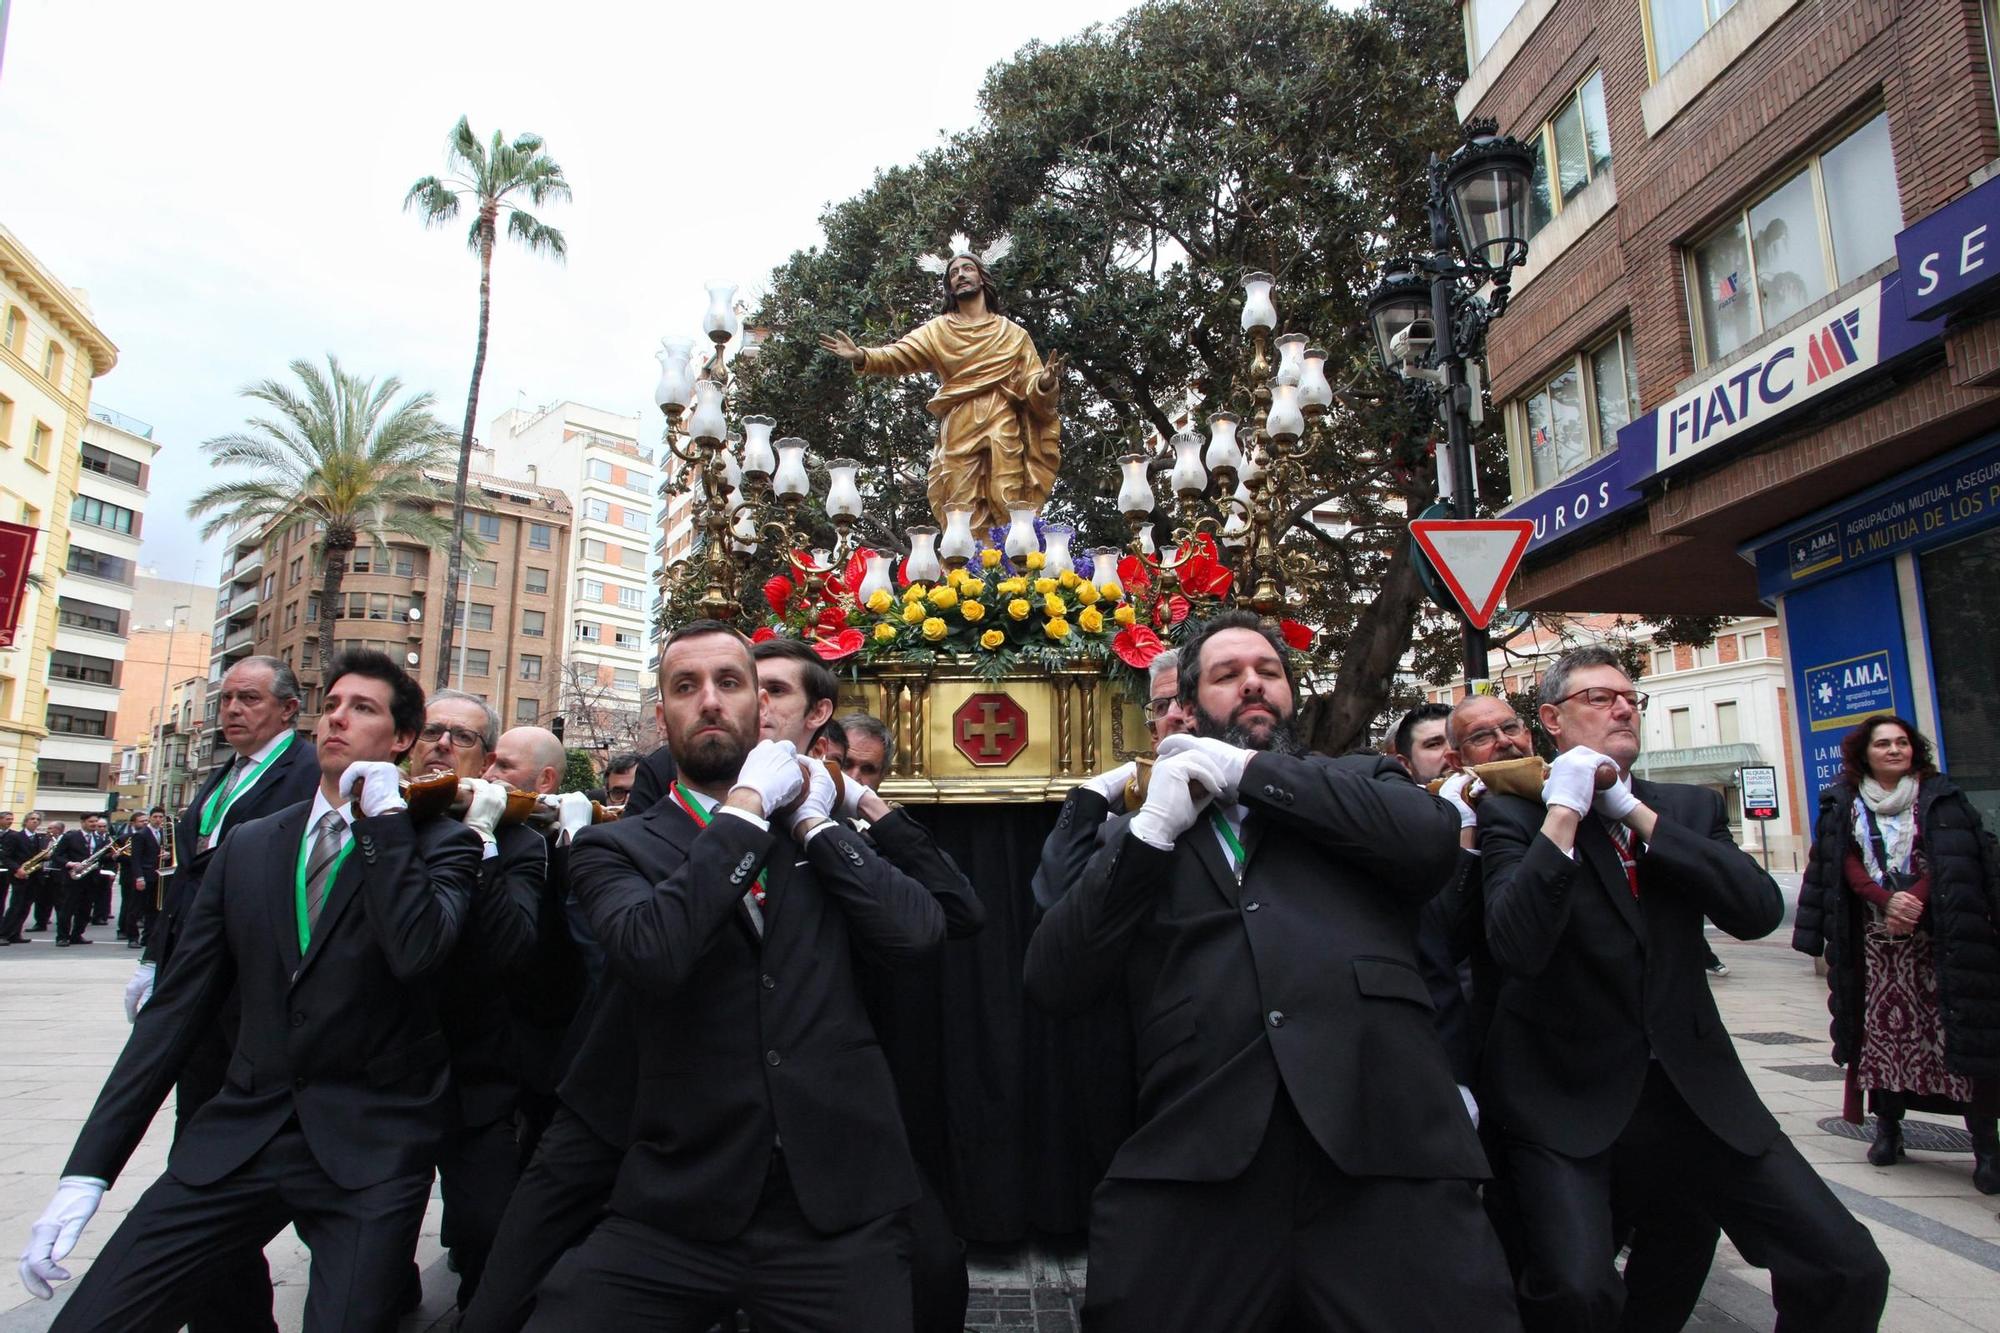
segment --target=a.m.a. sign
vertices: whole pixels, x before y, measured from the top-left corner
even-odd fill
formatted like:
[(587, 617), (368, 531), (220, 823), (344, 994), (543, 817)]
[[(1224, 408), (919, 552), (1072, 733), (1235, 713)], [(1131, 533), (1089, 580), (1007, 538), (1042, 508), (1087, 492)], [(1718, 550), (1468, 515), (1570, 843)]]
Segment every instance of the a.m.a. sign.
[(1839, 661), (1804, 668), (1808, 725), (1814, 732), (1850, 728), (1872, 714), (1895, 711), (1895, 679), (1889, 650), (1881, 649)]
[(1840, 525), (1836, 522), (1827, 522), (1791, 537), (1788, 542), (1787, 551), (1789, 576), (1795, 580), (1826, 570), (1840, 563), (1842, 556)]

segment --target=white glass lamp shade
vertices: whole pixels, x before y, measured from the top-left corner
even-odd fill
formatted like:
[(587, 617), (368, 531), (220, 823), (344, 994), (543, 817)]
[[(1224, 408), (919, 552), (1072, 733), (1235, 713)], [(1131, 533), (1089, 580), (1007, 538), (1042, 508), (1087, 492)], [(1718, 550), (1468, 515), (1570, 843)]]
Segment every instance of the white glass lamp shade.
[(1171, 485), (1177, 493), (1200, 493), (1206, 486), (1208, 478), (1201, 459), (1202, 443), (1201, 437), (1193, 431), (1182, 431), (1170, 440), (1176, 457), (1171, 475)]
[[(1231, 505), (1221, 530), (1221, 540), (1223, 545), (1230, 547), (1239, 547), (1245, 544), (1248, 538), (1249, 526), (1245, 510)], [(1237, 498), (1247, 503), (1248, 497), (1246, 488), (1239, 486)]]
[(1043, 529), (1045, 548), (1045, 577), (1059, 577), (1066, 572), (1074, 572), (1075, 564), (1070, 548), (1074, 535), (1074, 529), (1066, 525), (1048, 524)]
[(1206, 456), (1207, 466), (1211, 471), (1240, 468), (1242, 461), (1242, 451), (1237, 439), (1239, 419), (1235, 413), (1218, 411), (1209, 417), (1210, 441)]
[(692, 362), (692, 340), (684, 338), (662, 338), (660, 351), (656, 354), (662, 368), (655, 395), (656, 404), (664, 411), (670, 407), (684, 411), (693, 401), (695, 377)]
[(1101, 547), (1092, 551), (1092, 564), (1091, 581), (1102, 589), (1108, 585), (1120, 586), (1118, 567), (1122, 552), (1117, 547)]
[(870, 555), (865, 558), (865, 572), (857, 590), (857, 598), (864, 605), (870, 600), (876, 591), (885, 591), (893, 593), (891, 570), (891, 558), (885, 555)]
[(1272, 297), (1273, 278), (1266, 272), (1251, 272), (1242, 278), (1241, 283), (1245, 296), (1241, 317), (1241, 327), (1246, 333), (1261, 330), (1268, 332), (1276, 326), (1278, 319)]
[(723, 282), (707, 283), (708, 304), (703, 321), (704, 332), (715, 342), (726, 342), (739, 331), (740, 325), (733, 306), (736, 284)]
[(1299, 385), (1279, 383), (1272, 387), (1273, 399), (1266, 420), (1266, 430), (1273, 438), (1281, 440), (1294, 440), (1305, 430), (1305, 422), (1299, 403)]
[(729, 491), (736, 492), (740, 487), (744, 478), (737, 451), (741, 441), (733, 437), (725, 445), (722, 455), (723, 470), (725, 483)]
[(788, 497), (803, 497), (809, 492), (809, 480), (804, 461), (807, 442), (795, 436), (779, 440), (776, 445), (777, 465), (773, 478), (773, 487), (776, 494)]
[(1301, 407), (1308, 410), (1329, 408), (1332, 404), (1333, 395), (1324, 369), (1327, 353), (1321, 348), (1309, 348), (1303, 353), (1301, 374), (1299, 381), (1299, 402)]
[(731, 528), (731, 537), (736, 548), (747, 554), (753, 554), (757, 551), (759, 531), (753, 515), (748, 509), (742, 507), (746, 501), (740, 491), (733, 490), (728, 494), (727, 501), (730, 511), (737, 515)]
[(932, 583), (942, 576), (942, 567), (936, 547), (939, 534), (935, 527), (919, 526), (907, 529), (911, 547), (905, 566), (906, 577), (912, 582)]
[(1138, 540), (1139, 548), (1142, 554), (1149, 557), (1157, 555), (1157, 548), (1149, 525), (1138, 529)]
[(1275, 343), (1281, 357), (1274, 378), (1276, 384), (1300, 384), (1303, 371), (1303, 358), (1307, 341), (1306, 335), (1294, 333), (1280, 336)]
[(1149, 514), (1153, 511), (1155, 499), (1148, 474), (1146, 457), (1139, 454), (1130, 454), (1119, 457), (1122, 478), (1117, 500), (1118, 509), (1125, 515)]
[(941, 545), (941, 554), (948, 559), (970, 561), (977, 553), (977, 542), (971, 530), (970, 523), (972, 511), (968, 508), (957, 507), (948, 510), (946, 516), (947, 522)]
[(769, 416), (750, 416), (743, 419), (742, 471), (747, 475), (768, 477), (777, 469), (777, 459), (771, 443), (771, 433), (776, 423)]
[(856, 479), (859, 463), (843, 459), (828, 462), (829, 486), (825, 507), (829, 518), (853, 520), (861, 515), (863, 507)]
[(715, 381), (704, 378), (696, 381), (694, 394), (695, 406), (687, 427), (689, 435), (700, 443), (719, 444), (727, 435), (727, 425), (722, 406), (723, 386)]
[(1239, 470), (1239, 479), (1242, 483), (1249, 484), (1255, 483), (1264, 476), (1266, 461), (1261, 447), (1254, 447), (1245, 452), (1243, 463)]
[(1040, 541), (1034, 526), (1036, 511), (1030, 507), (1010, 508), (1011, 522), (1005, 539), (1004, 553), (1011, 560), (1019, 561), (1027, 555), (1040, 549)]

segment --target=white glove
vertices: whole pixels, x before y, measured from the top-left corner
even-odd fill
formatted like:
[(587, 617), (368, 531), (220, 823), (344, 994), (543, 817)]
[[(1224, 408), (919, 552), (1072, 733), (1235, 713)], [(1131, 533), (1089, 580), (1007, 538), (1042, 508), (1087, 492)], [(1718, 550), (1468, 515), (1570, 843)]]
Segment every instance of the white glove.
[(1126, 790), (1137, 774), (1137, 762), (1128, 762), (1086, 780), (1081, 785), (1101, 795), (1114, 811), (1122, 811), (1124, 807)]
[(342, 798), (355, 800), (363, 817), (374, 817), (395, 813), (408, 808), (399, 790), (401, 774), (393, 764), (376, 761), (358, 761), (350, 764), (342, 774), (338, 789)]
[(793, 744), (789, 741), (767, 739), (761, 741), (747, 754), (731, 791), (747, 789), (757, 794), (760, 801), (759, 815), (767, 819), (799, 794), (804, 784)]
[(809, 758), (806, 762), (809, 774), (806, 784), (806, 794), (792, 817), (792, 827), (795, 832), (811, 824), (830, 818), (836, 798), (836, 788), (833, 778), (824, 761)]
[(1158, 752), (1162, 759), (1189, 753), (1198, 753), (1208, 760), (1210, 769), (1223, 785), (1215, 794), (1219, 799), (1232, 804), (1236, 802), (1243, 774), (1249, 762), (1256, 752), (1238, 747), (1222, 740), (1185, 734), (1177, 734), (1160, 741)]
[(28, 1242), (22, 1253), (18, 1269), (24, 1288), (34, 1297), (48, 1301), (53, 1295), (52, 1281), (67, 1281), (71, 1274), (59, 1264), (74, 1248), (85, 1225), (94, 1214), (108, 1186), (104, 1180), (82, 1176), (66, 1176), (59, 1179), (58, 1190), (43, 1214), (32, 1226)]
[(1589, 812), (1596, 796), (1597, 776), (1600, 766), (1616, 767), (1609, 758), (1587, 747), (1578, 747), (1560, 753), (1552, 763), (1543, 787), (1544, 806), (1559, 806), (1570, 809), (1581, 815)]
[(1185, 751), (1157, 762), (1149, 781), (1146, 801), (1128, 825), (1134, 837), (1159, 850), (1171, 850), (1177, 838), (1189, 829), (1223, 785), (1207, 754)]
[(142, 961), (124, 988), (124, 1007), (129, 1023), (135, 1023), (137, 1014), (152, 997), (156, 974), (156, 964)]
[(1479, 779), (1471, 773), (1457, 773), (1448, 778), (1440, 788), (1438, 795), (1452, 804), (1459, 814), (1462, 829), (1477, 827), (1477, 816), (1469, 802), (1469, 797), (1477, 794)]
[(579, 792), (562, 793), (557, 799), (558, 823), (564, 841), (568, 841), (578, 832), (592, 824), (594, 814), (591, 800), (586, 794)]
[(1615, 821), (1621, 821), (1640, 804), (1632, 792), (1630, 775), (1624, 775), (1612, 784), (1597, 791), (1593, 805), (1594, 810), (1600, 815)]
[(480, 779), (468, 779), (464, 781), (471, 789), (471, 798), (462, 822), (479, 836), (483, 843), (491, 845), (497, 841), (495, 831), (507, 805), (507, 789), (504, 784)]
[(874, 794), (873, 790), (862, 784), (850, 776), (844, 776), (840, 789), (840, 798), (838, 812), (842, 819), (855, 819), (860, 817), (860, 804), (863, 799)]

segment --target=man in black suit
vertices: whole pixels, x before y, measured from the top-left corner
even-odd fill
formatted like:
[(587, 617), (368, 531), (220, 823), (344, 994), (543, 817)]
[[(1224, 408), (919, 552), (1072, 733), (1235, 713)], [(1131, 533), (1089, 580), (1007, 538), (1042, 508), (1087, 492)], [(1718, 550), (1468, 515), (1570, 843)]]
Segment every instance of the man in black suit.
[(1482, 1090), (1503, 1128), (1508, 1172), (1520, 1211), (1525, 1255), (1520, 1291), (1525, 1325), (1532, 1330), (1618, 1329), (1626, 1297), (1614, 1267), (1613, 1187), (1629, 1191), (1644, 1232), (1651, 1198), (1689, 1205), (1715, 1219), (1749, 1261), (1770, 1269), (1779, 1330), (1874, 1330), (1886, 1299), (1888, 1268), (1868, 1233), (1837, 1201), (1758, 1099), (1723, 1028), (1704, 970), (1703, 916), (1740, 939), (1763, 937), (1780, 923), (1784, 904), (1775, 883), (1730, 837), (1721, 798), (1708, 789), (1632, 779), (1643, 701), (1611, 650), (1593, 646), (1560, 657), (1540, 682), (1540, 721), (1558, 748), (1539, 802), (1490, 792), (1479, 804), (1487, 937), (1505, 975), (1485, 1053)]
[(1119, 1151), (1093, 1201), (1085, 1326), (1095, 1330), (1439, 1329), (1501, 1331), (1518, 1327), (1504, 1263), (1473, 1186), (1488, 1169), (1434, 1030), (1431, 998), (1416, 965), (1419, 910), (1453, 870), (1456, 817), (1385, 755), (1330, 760), (1301, 754), (1291, 729), (1294, 684), (1282, 640), (1250, 612), (1225, 612), (1203, 626), (1181, 647), (1179, 697), (1193, 712), (1197, 735), (1165, 739), (1143, 805), (1048, 913), (1029, 945), (1025, 983), (1043, 1007), (1069, 1013), (1122, 984), (1135, 1024), (1139, 1126)]
[[(294, 728), (302, 702), (297, 676), (280, 658), (253, 655), (234, 664), (221, 680), (218, 719), (228, 757), (198, 790), (174, 829), (177, 869), (165, 882), (165, 899), (124, 996), (128, 1020), (133, 1020), (150, 997), (157, 977), (170, 971), (178, 941), (217, 849), (241, 826), (312, 798), (321, 781), (319, 757), (312, 742), (299, 737)], [(207, 1294), (192, 1305), (190, 1333), (276, 1333), (268, 1265), (260, 1248), (214, 1257)], [(221, 1090), (237, 1034), (239, 1001), (232, 996), (221, 1008), (210, 1032), (196, 1042), (176, 1075), (175, 1136), (182, 1136), (198, 1110)]]
[(479, 840), (455, 820), (412, 821), (400, 794), (396, 762), (414, 741), (422, 719), (422, 690), (380, 652), (349, 652), (330, 665), (317, 736), (321, 781), (314, 797), (244, 826), (211, 859), (156, 998), (145, 1007), (77, 1141), (55, 1199), (33, 1227), (20, 1274), (31, 1293), (45, 1299), (97, 1203), (143, 1137), (181, 1062), (208, 1032), (232, 990), (242, 989), (242, 1020), (225, 1088), (204, 1106), (174, 1144), (166, 1173), (138, 1200), (58, 1314), (52, 1329), (137, 1333), (178, 1328), (216, 1257), (261, 1247), (290, 1222), (314, 1252), (304, 1325), (309, 1332), (393, 1327), (408, 1261), (429, 1195), (432, 1163), (449, 1119), (448, 1054), (437, 1016), (434, 985), (460, 934), (478, 878)]
[(111, 869), (110, 837), (101, 815), (87, 815), (78, 828), (62, 834), (49, 863), (58, 884), (56, 944), (60, 947), (93, 943), (84, 935), (105, 872)]
[(22, 828), (16, 828), (14, 811), (0, 811), (0, 946), (29, 942), (19, 932), (21, 920), (25, 918), (32, 892), (24, 866), (40, 849), (34, 834), (39, 817), (31, 813), (27, 817)]
[(129, 848), (120, 870), (125, 884), (119, 912), (119, 934), (126, 939), (129, 948), (140, 948), (144, 936), (148, 931), (159, 889), (159, 861), (161, 846), (157, 829), (164, 816), (164, 807), (155, 807), (149, 818), (134, 818), (128, 825)]
[(52, 864), (54, 846), (68, 830), (64, 820), (48, 820), (39, 834), (38, 851), (46, 850), (51, 853), (50, 859), (43, 861), (40, 869), (30, 876), (33, 925), (27, 928), (30, 933), (42, 933), (51, 929), (51, 921), (61, 899), (61, 888)]
[(802, 764), (791, 741), (758, 740), (760, 697), (755, 664), (743, 636), (715, 621), (695, 621), (672, 634), (662, 649), (662, 707), (679, 777), (668, 797), (643, 816), (583, 832), (573, 851), (574, 884), (609, 959), (613, 1001), (642, 1005), (653, 1039), (580, 1054), (572, 1079), (603, 1057), (630, 1067), (639, 1091), (607, 1218), (554, 1267), (529, 1326), (540, 1331), (629, 1327), (697, 1331), (739, 1306), (767, 1333), (826, 1328), (909, 1329), (910, 1281), (903, 1210), (919, 1193), (889, 1074), (855, 987), (853, 948), (885, 961), (922, 956), (943, 938), (943, 912), (920, 884), (888, 871), (857, 836), (830, 818), (836, 789), (824, 766)]

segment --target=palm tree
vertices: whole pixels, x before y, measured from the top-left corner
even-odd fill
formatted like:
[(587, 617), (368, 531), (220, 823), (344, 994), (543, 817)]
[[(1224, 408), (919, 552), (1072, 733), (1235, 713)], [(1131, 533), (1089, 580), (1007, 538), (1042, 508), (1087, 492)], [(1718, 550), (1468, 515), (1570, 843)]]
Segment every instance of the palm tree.
[(537, 208), (550, 201), (569, 201), (572, 193), (561, 166), (545, 153), (542, 137), (527, 132), (508, 144), (496, 129), (489, 144), (482, 144), (463, 115), (447, 139), (447, 177), (425, 176), (412, 185), (405, 196), (404, 209), (419, 211), (426, 226), (441, 226), (457, 217), (462, 197), (473, 201), (477, 209), (467, 239), (480, 264), (479, 311), (476, 348), (461, 437), (453, 504), (453, 522), (436, 686), (447, 685), (462, 557), (461, 541), (474, 425), (488, 341), (492, 260), (502, 212), (506, 213), (506, 230), (532, 253), (546, 253), (560, 261), (567, 256), (564, 235), (523, 210), (515, 201), (522, 194)]
[(295, 515), (314, 518), (324, 528), (317, 657), (322, 671), (332, 653), (334, 620), (351, 552), (366, 531), (379, 548), (383, 534), (406, 537), (439, 551), (451, 543), (456, 529), (432, 509), (444, 499), (433, 475), (450, 465), (453, 441), (450, 429), (432, 414), (433, 395), (415, 392), (392, 404), (403, 386), (396, 376), (377, 383), (348, 372), (329, 354), (325, 371), (302, 358), (289, 363), (300, 387), (272, 378), (245, 387), (241, 395), (265, 406), (273, 414), (252, 416), (243, 431), (208, 439), (201, 447), (214, 465), (254, 468), (252, 476), (217, 483), (193, 498), (187, 511), (191, 518), (212, 515), (201, 529), (204, 540), (237, 523)]

